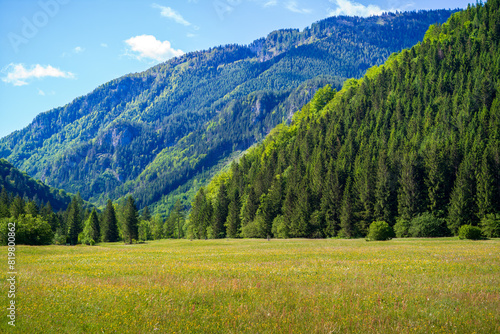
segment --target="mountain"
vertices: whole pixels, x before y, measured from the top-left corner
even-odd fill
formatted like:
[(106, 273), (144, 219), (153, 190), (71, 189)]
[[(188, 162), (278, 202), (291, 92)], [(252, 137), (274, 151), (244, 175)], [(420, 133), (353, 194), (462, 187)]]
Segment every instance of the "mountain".
[(65, 210), (71, 201), (71, 196), (64, 191), (52, 188), (41, 182), (30, 177), (25, 173), (20, 171), (7, 161), (3, 159), (0, 159), (0, 189), (7, 192), (12, 198), (17, 196), (28, 199), (34, 202), (40, 207), (47, 204), (47, 201), (55, 211)]
[(372, 67), (361, 80), (349, 79), (338, 93), (329, 85), (319, 90), (313, 99), (294, 116), (291, 125), (281, 125), (274, 129), (261, 144), (252, 149), (228, 170), (216, 176), (206, 188), (201, 188), (194, 198), (190, 221), (190, 232), (192, 237), (324, 237), (339, 236), (348, 237), (365, 236), (372, 221), (387, 221), (400, 236), (441, 236), (458, 233), (460, 226), (467, 224), (478, 225), (488, 214), (500, 214), (500, 0), (492, 0), (452, 15), (446, 23), (429, 27), (422, 42), (407, 50), (391, 55), (384, 65)]
[(89, 94), (78, 98), (69, 104), (38, 115), (30, 125), (0, 140), (0, 157), (5, 158), (22, 170), (50, 185), (75, 193), (80, 192), (83, 198), (102, 205), (107, 198), (117, 199), (131, 193), (136, 199), (139, 206), (152, 205), (158, 213), (167, 211), (174, 195), (188, 202), (195, 191), (230, 160), (263, 138), (275, 125), (285, 122), (311, 98), (316, 90), (328, 83), (339, 89), (346, 78), (359, 77), (371, 66), (382, 63), (391, 53), (413, 45), (421, 39), (430, 24), (445, 21), (453, 11), (440, 10), (387, 14), (368, 18), (334, 17), (316, 23), (302, 31), (290, 29), (276, 31), (246, 46), (232, 45), (216, 47), (205, 51), (193, 52), (158, 65), (144, 72), (127, 75), (102, 85)]

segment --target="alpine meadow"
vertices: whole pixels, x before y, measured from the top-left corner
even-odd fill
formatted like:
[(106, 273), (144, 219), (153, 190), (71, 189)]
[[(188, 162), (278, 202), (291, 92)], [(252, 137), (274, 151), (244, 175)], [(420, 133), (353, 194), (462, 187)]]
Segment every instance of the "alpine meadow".
[[(490, 0), (455, 9), (376, 12), (359, 16), (330, 15), (303, 29), (279, 29), (247, 45), (231, 44), (169, 57), (145, 71), (123, 75), (64, 105), (40, 114), (27, 126), (0, 139), (0, 247), (6, 279), (0, 283), (1, 333), (500, 333), (500, 81), (500, 0)], [(228, 2), (227, 12), (259, 4), (262, 11), (281, 6), (297, 16), (313, 12), (294, 1), (256, 1)], [(154, 3), (149, 10), (160, 10), (161, 16), (194, 32), (202, 29), (173, 9)], [(21, 72), (18, 86), (27, 85), (27, 75), (42, 76), (42, 69)], [(86, 51), (78, 46), (72, 54), (60, 57), (69, 60)], [(351, 9), (378, 9), (348, 1)], [(72, 77), (52, 67), (51, 77)], [(171, 45), (165, 40), (154, 52)], [(342, 7), (342, 1), (325, 1)], [(112, 46), (101, 42), (102, 51)]]

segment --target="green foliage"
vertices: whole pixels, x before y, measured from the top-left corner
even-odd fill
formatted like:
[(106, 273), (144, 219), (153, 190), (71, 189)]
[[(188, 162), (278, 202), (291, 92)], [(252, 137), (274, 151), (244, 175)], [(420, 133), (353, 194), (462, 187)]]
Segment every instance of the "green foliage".
[(119, 237), (118, 227), (118, 223), (114, 207), (112, 201), (108, 200), (104, 211), (102, 220), (101, 225), (101, 237), (103, 242), (114, 242), (118, 241)]
[[(14, 232), (15, 234), (15, 244), (22, 245), (47, 245), (51, 244), (54, 237), (54, 234), (48, 222), (45, 221), (40, 217), (33, 216), (29, 214), (25, 214), (15, 218), (6, 218), (0, 219), (0, 245), (7, 245), (8, 241), (9, 233)], [(10, 230), (14, 226), (14, 231)]]
[[(438, 237), (457, 233), (461, 225), (478, 223), (486, 213), (498, 213), (500, 206), (500, 134), (500, 110), (495, 83), (500, 80), (498, 63), (499, 41), (490, 31), (497, 31), (500, 23), (492, 6), (478, 4), (466, 11), (456, 14), (445, 24), (434, 29), (423, 42), (390, 57), (386, 64), (374, 68), (363, 78), (346, 81), (342, 90), (333, 95), (328, 86), (293, 116), (293, 123), (275, 128), (266, 139), (248, 151), (224, 178), (228, 194), (238, 191), (239, 201), (228, 201), (233, 213), (239, 208), (242, 230), (250, 223), (252, 232), (259, 227), (277, 237), (359, 237), (368, 234), (368, 224), (373, 221), (386, 221), (391, 227), (397, 220), (396, 230), (399, 236)], [(207, 187), (206, 198), (216, 198), (218, 183)], [(483, 18), (466, 30), (463, 23), (478, 16)], [(193, 210), (198, 211), (197, 203), (193, 202)]]
[[(19, 170), (6, 160), (0, 158), (0, 188), (12, 197), (28, 198), (35, 206), (40, 206), (49, 202), (52, 208), (57, 211), (64, 210), (71, 201), (71, 197), (63, 191), (48, 186), (42, 182), (34, 179)], [(34, 212), (29, 213), (34, 215)]]
[(410, 221), (402, 218), (399, 218), (394, 226), (394, 231), (397, 238), (402, 238), (409, 237), (410, 235), (410, 229), (411, 225)]
[(124, 210), (124, 218), (123, 227), (124, 241), (130, 244), (134, 243), (133, 241), (138, 240), (138, 233), (139, 221), (138, 212), (135, 204), (135, 200), (130, 196), (128, 196), (126, 202)]
[(478, 240), (482, 238), (482, 232), (480, 228), (476, 226), (468, 225), (462, 225), (459, 230), (459, 231), (458, 235), (460, 239), (465, 239)]
[(446, 222), (444, 219), (435, 217), (434, 215), (428, 212), (419, 215), (412, 219), (410, 223), (409, 233), (411, 237), (444, 237), (449, 235), (449, 231), (446, 226)]
[(369, 232), (366, 238), (369, 241), (379, 240), (381, 241), (388, 240), (394, 237), (394, 231), (393, 229), (387, 222), (383, 221), (375, 221), (370, 224), (369, 228)]
[(99, 223), (96, 210), (94, 208), (89, 217), (85, 222), (83, 230), (78, 237), (78, 242), (84, 244), (91, 245), (92, 241), (95, 245), (95, 240), (100, 240), (100, 230)]
[(68, 241), (71, 245), (76, 245), (78, 242), (78, 237), (82, 229), (82, 219), (80, 201), (79, 195), (74, 196), (66, 211), (67, 219), (68, 233), (67, 231)]
[[(207, 183), (220, 162), (262, 140), (269, 131), (277, 125), (290, 120), (292, 115), (312, 98), (316, 90), (328, 84), (339, 90), (346, 78), (359, 77), (371, 66), (380, 64), (392, 53), (411, 46), (421, 39), (429, 24), (444, 21), (453, 11), (442, 10), (384, 14), (367, 18), (351, 17), (332, 17), (313, 24), (304, 30), (279, 30), (246, 46), (228, 45), (190, 53), (155, 66), (146, 71), (127, 75), (109, 82), (64, 106), (38, 115), (31, 125), (0, 140), (0, 156), (9, 159), (15, 166), (48, 183), (75, 193), (80, 192), (83, 198), (104, 206), (108, 198), (117, 200), (133, 194), (139, 209), (149, 205), (165, 217), (181, 194), (175, 192), (180, 188), (188, 195), (180, 201), (189, 206), (200, 186)], [(333, 91), (323, 89), (311, 106), (311, 113), (318, 111), (331, 99)], [(51, 202), (56, 211), (66, 207), (70, 200), (65, 194), (52, 193), (61, 203)], [(50, 198), (42, 198), (44, 204)]]
[(487, 214), (481, 221), (481, 226), (482, 232), (486, 237), (493, 238), (500, 238), (500, 214)]

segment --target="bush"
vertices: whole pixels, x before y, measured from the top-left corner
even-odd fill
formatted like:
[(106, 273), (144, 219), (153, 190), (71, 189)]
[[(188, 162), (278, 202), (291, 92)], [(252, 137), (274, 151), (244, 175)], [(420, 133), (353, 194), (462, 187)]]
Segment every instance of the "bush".
[(482, 238), (482, 232), (480, 228), (476, 226), (468, 225), (462, 225), (459, 229), (459, 238), (461, 239), (465, 239), (478, 240)]
[(262, 229), (262, 223), (263, 218), (261, 216), (257, 216), (252, 222), (250, 222), (241, 229), (241, 233), (244, 238), (261, 238), (266, 237), (265, 233)]
[(394, 235), (394, 231), (393, 231), (392, 227), (389, 226), (387, 222), (383, 221), (375, 221), (371, 223), (369, 227), (369, 231), (368, 235), (366, 239), (369, 241), (370, 240), (387, 240), (391, 239)]
[(9, 223), (15, 223), (15, 244), (34, 245), (50, 245), (53, 239), (54, 234), (49, 223), (40, 217), (28, 214), (26, 215), (21, 215), (16, 219), (12, 218), (8, 219), (2, 219), (0, 222), (0, 244), (7, 245), (8, 237), (8, 232)]
[(426, 212), (416, 217), (411, 220), (409, 232), (410, 236), (415, 237), (442, 237), (449, 236), (450, 232), (446, 225), (445, 219), (435, 217), (432, 213)]
[(483, 234), (487, 237), (490, 238), (499, 238), (500, 236), (500, 214), (489, 214), (481, 220), (481, 225)]
[(411, 226), (410, 221), (403, 219), (398, 219), (396, 224), (394, 225), (394, 229), (396, 237), (399, 238), (403, 238), (411, 236), (409, 231)]
[(284, 220), (284, 218), (282, 215), (278, 215), (273, 221), (272, 226), (272, 233), (274, 237), (281, 238), (288, 238), (289, 236), (289, 229), (287, 225)]

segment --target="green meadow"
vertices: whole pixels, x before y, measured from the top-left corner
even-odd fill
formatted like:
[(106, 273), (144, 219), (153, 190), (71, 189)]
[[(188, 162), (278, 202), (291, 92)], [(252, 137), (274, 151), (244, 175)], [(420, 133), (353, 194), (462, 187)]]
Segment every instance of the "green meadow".
[[(1, 318), (0, 332), (19, 333), (500, 333), (500, 240), (466, 241), (450, 238), (437, 239), (395, 239), (384, 242), (333, 239), (317, 240), (296, 239), (282, 240), (164, 240), (135, 245), (103, 244), (96, 246), (17, 246), (16, 319), (15, 328), (7, 324), (8, 284), (4, 279), (0, 300), (4, 314)], [(7, 247), (1, 247), (2, 257), (7, 276)]]

